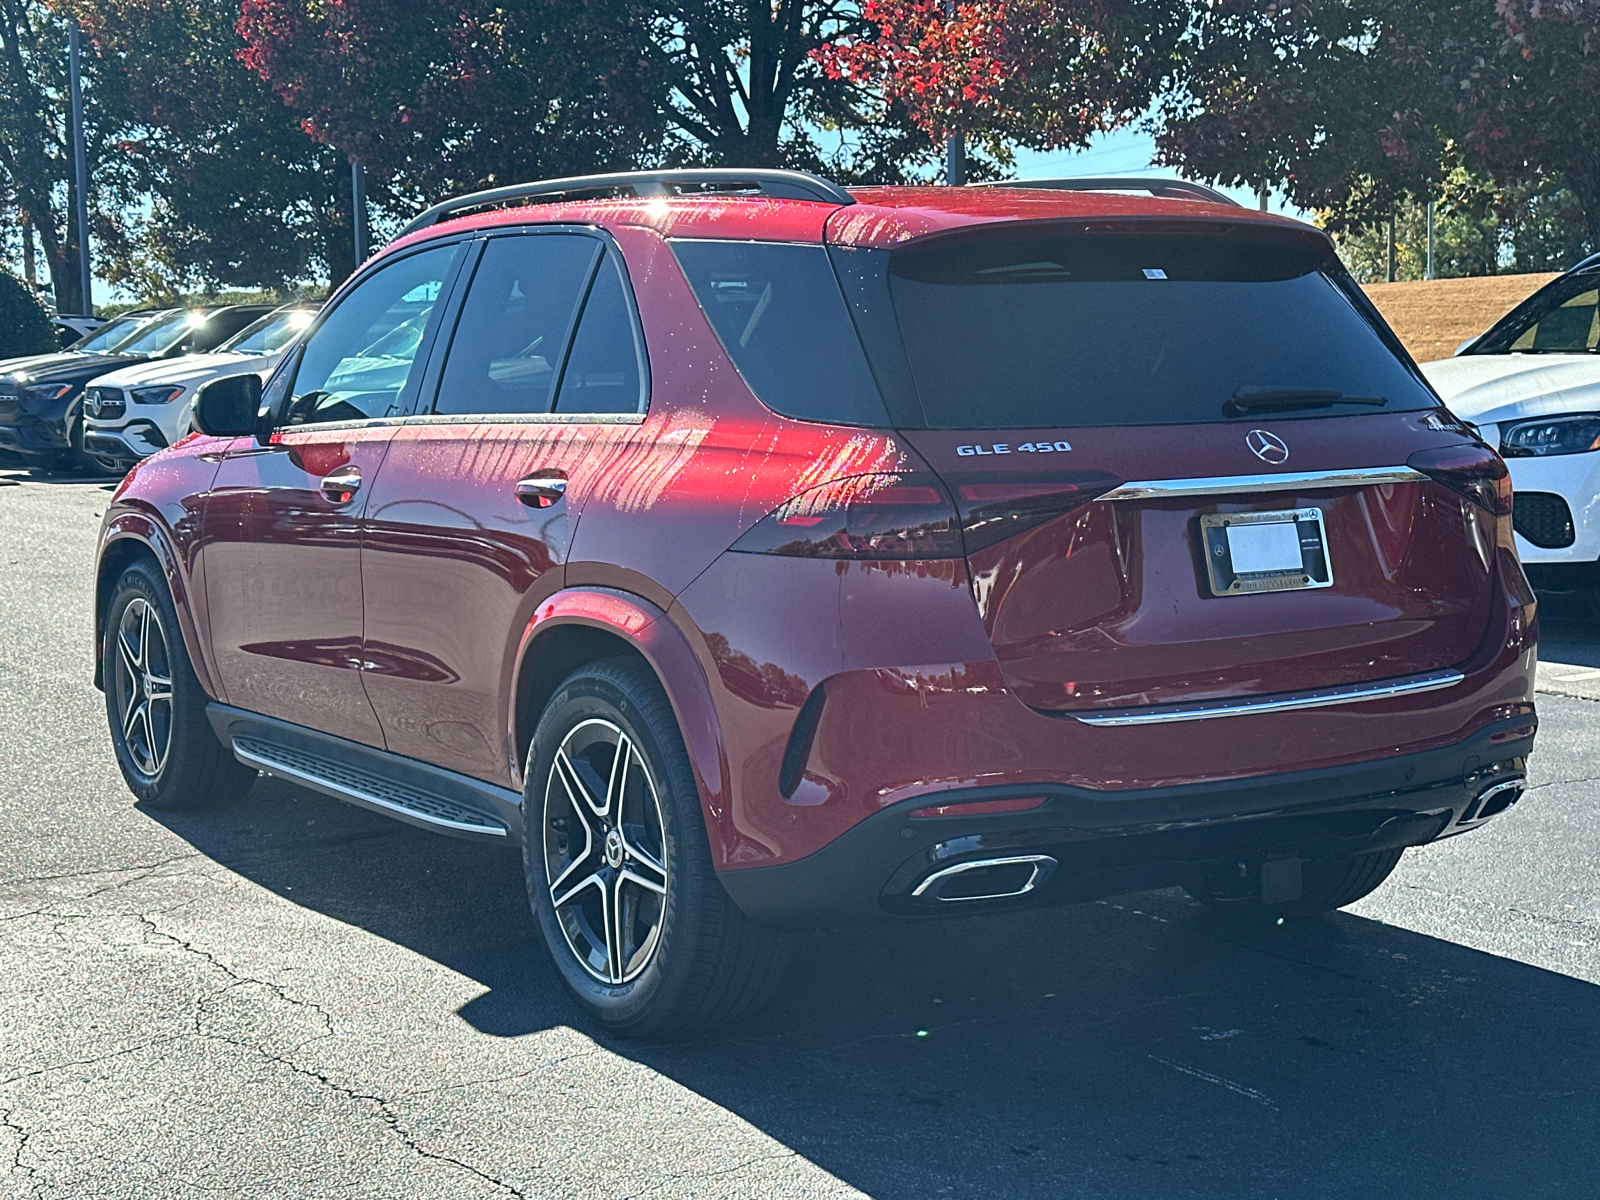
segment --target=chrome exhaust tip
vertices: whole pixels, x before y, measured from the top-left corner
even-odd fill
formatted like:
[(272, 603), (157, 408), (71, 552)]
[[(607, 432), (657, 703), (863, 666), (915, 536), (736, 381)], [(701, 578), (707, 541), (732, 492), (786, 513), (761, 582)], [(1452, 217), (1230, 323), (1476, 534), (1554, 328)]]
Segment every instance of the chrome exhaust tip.
[(1036, 854), (974, 860), (954, 864), (929, 874), (910, 892), (913, 899), (929, 902), (953, 903), (1014, 898), (1028, 894), (1043, 884), (1058, 864), (1052, 856)]
[(1526, 780), (1520, 777), (1502, 780), (1487, 787), (1476, 796), (1453, 826), (1451, 832), (1465, 831), (1475, 828), (1508, 809), (1520, 800), (1525, 790)]

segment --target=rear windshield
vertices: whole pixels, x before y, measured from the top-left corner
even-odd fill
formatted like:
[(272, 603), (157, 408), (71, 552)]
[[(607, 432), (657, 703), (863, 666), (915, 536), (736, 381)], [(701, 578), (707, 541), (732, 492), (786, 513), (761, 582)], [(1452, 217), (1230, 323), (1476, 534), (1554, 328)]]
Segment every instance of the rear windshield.
[[(1438, 404), (1334, 260), (1303, 244), (1250, 241), (1222, 236), (1141, 233), (969, 239), (890, 255), (889, 288), (901, 342), (926, 423), (935, 428), (1006, 428), (1167, 424), (1250, 417), (1273, 407), (1260, 401), (1281, 393), (1284, 409), (1318, 414), (1432, 408)], [(1240, 412), (1238, 397), (1250, 398), (1258, 407)]]
[(1600, 350), (1600, 273), (1586, 273), (1563, 277), (1552, 282), (1491, 329), (1477, 345), (1468, 350), (1469, 354), (1540, 353), (1594, 353)]

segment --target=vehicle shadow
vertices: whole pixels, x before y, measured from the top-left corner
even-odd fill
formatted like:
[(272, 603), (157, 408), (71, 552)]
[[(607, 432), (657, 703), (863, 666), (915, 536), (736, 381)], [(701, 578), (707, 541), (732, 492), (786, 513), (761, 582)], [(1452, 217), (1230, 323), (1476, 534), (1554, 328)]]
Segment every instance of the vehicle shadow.
[(214, 813), (149, 813), (219, 863), (298, 904), (368, 931), (476, 980), (488, 990), (457, 1014), (485, 1035), (512, 1036), (568, 1024), (729, 1111), (844, 1182), (880, 1200), (938, 1197), (1481, 1197), (1596, 1194), (1600, 1173), (1592, 1132), (1600, 1120), (1600, 986), (1347, 913), (1281, 926), (1239, 926), (1169, 891), (994, 920), (972, 918), (805, 935), (777, 999), (739, 1027), (697, 1040), (621, 1043), (586, 1023), (564, 998), (528, 918), (518, 857), (499, 847), (439, 838), (266, 778), (238, 805)]
[(1600, 607), (1588, 593), (1539, 591), (1538, 595), (1540, 610), (1540, 660), (1546, 662), (1600, 668), (1600, 639), (1595, 638), (1600, 626)]

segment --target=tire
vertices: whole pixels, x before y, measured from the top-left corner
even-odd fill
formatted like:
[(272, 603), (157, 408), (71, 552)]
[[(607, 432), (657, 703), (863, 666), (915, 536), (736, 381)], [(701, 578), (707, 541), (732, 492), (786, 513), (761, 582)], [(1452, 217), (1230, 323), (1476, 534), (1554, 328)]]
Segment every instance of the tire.
[(1258, 886), (1249, 891), (1251, 879), (1236, 880), (1230, 877), (1216, 876), (1184, 885), (1193, 898), (1210, 907), (1249, 918), (1303, 917), (1338, 910), (1369, 895), (1388, 878), (1400, 860), (1403, 850), (1394, 849), (1343, 859), (1306, 861), (1303, 865), (1302, 895), (1298, 900), (1268, 906), (1261, 901)]
[(85, 427), (84, 418), (80, 415), (73, 423), (69, 431), (70, 453), (63, 461), (71, 469), (95, 475), (106, 475), (111, 473), (104, 462), (84, 449)]
[(119, 768), (135, 798), (153, 808), (168, 810), (192, 809), (224, 802), (245, 794), (258, 774), (237, 761), (212, 730), (205, 711), (208, 700), (196, 677), (179, 629), (175, 608), (158, 567), (143, 558), (131, 564), (116, 581), (107, 609), (102, 652), (102, 676), (110, 735)]
[(651, 671), (630, 659), (610, 659), (583, 666), (568, 676), (547, 705), (529, 746), (523, 798), (523, 857), (530, 904), (551, 959), (577, 1004), (610, 1031), (633, 1038), (677, 1034), (730, 1021), (754, 1010), (774, 992), (787, 962), (788, 939), (749, 921), (727, 896), (714, 871), (694, 777), (668, 700)]

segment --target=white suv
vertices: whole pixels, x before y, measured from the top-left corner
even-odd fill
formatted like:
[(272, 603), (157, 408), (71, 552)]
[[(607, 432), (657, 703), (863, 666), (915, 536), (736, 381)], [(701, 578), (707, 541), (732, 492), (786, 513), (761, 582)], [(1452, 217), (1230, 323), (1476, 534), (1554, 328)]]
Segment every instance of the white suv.
[(1600, 255), (1595, 255), (1541, 289), (1480, 336), (1463, 345), (1451, 359), (1421, 365), (1421, 369), (1454, 413), (1478, 427), (1482, 438), (1499, 449), (1509, 466), (1514, 489), (1513, 520), (1518, 550), (1528, 577), (1537, 586), (1560, 590), (1600, 588)]
[(85, 450), (111, 469), (124, 469), (191, 433), (194, 396), (203, 384), (221, 376), (254, 372), (265, 380), (295, 340), (317, 314), (315, 308), (292, 304), (268, 313), (211, 352), (126, 366), (94, 379), (85, 389)]

